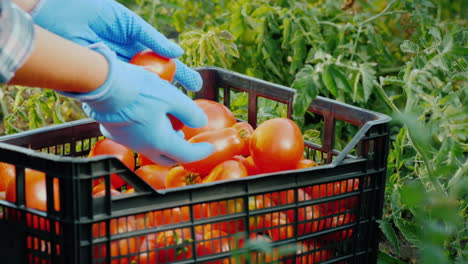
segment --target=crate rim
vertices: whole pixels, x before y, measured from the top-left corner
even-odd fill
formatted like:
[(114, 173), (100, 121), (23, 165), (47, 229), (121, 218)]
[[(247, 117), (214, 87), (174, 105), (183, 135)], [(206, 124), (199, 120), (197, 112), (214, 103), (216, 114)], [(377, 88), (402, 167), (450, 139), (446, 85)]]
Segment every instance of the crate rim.
[[(192, 68), (197, 71), (212, 71), (217, 72), (224, 73), (241, 78), (248, 80), (255, 81), (255, 82), (267, 84), (271, 86), (289, 91), (295, 93), (296, 89), (279, 84), (271, 82), (237, 72), (214, 66), (201, 66)], [(389, 122), (393, 119), (391, 117), (385, 114), (367, 109), (356, 106), (333, 99), (321, 96), (317, 96), (312, 102), (312, 104), (317, 101), (321, 101), (331, 103), (342, 106), (345, 106), (349, 108), (366, 112), (373, 115), (375, 119), (366, 122), (371, 122), (372, 125), (375, 125), (383, 123)]]
[[(0, 136), (0, 148), (12, 150), (36, 157), (47, 159), (56, 162), (65, 162), (86, 163), (90, 161), (98, 161), (102, 159), (117, 159), (113, 156), (107, 155), (92, 158), (59, 156), (47, 153), (39, 152), (23, 147), (9, 144), (8, 141), (23, 137), (41, 133), (46, 133), (55, 130), (70, 127), (77, 125), (84, 125), (97, 122), (93, 119), (89, 118), (84, 118), (59, 124), (55, 124), (40, 128), (24, 131), (9, 135)], [(351, 109), (364, 112), (373, 117), (373, 119), (365, 121), (358, 131), (348, 143), (339, 153), (330, 164), (319, 166), (328, 168), (338, 166), (349, 154), (352, 149), (357, 145), (359, 141), (372, 126), (390, 122), (392, 118), (385, 114), (366, 109), (325, 97), (317, 96), (311, 103), (311, 107), (316, 103), (322, 102), (342, 106)], [(204, 66), (192, 68), (199, 72), (208, 71), (210, 72), (221, 73), (254, 82), (268, 85), (291, 93), (295, 93), (295, 89), (285, 86), (242, 74), (237, 72), (214, 66)]]

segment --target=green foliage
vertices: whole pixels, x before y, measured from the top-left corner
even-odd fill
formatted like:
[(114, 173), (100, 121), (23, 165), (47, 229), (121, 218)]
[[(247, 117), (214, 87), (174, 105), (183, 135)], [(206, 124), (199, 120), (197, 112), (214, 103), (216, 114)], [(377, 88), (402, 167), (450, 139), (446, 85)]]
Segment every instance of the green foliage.
[[(410, 261), (400, 256), (407, 243), (418, 249), (417, 260), (422, 263), (467, 263), (467, 245), (468, 171), (467, 155), (468, 149), (468, 33), (466, 17), (468, 6), (465, 0), (368, 0), (342, 1), (302, 0), (197, 0), (120, 0), (170, 38), (178, 42), (185, 50), (182, 60), (190, 66), (214, 65), (297, 89), (294, 101), (293, 117), (302, 125), (307, 138), (315, 142), (321, 137), (314, 124), (307, 123), (306, 109), (312, 100), (319, 95), (391, 115), (394, 119), (388, 165), (385, 208), (380, 227), (388, 245), (379, 253), (379, 263), (401, 263)], [(7, 132), (17, 132), (18, 123), (25, 129), (82, 117), (75, 104), (48, 91), (24, 95), (24, 88), (13, 88), (2, 94), (2, 109)], [(285, 106), (266, 100), (259, 100), (259, 120), (285, 115)], [(232, 93), (230, 103), (237, 117), (246, 119), (246, 93)], [(337, 123), (336, 132), (341, 137), (336, 140), (337, 147), (345, 142), (355, 129)]]
[[(468, 231), (466, 224), (468, 203), (468, 162), (466, 158), (467, 149), (468, 114), (467, 107), (468, 77), (467, 28), (454, 27), (444, 31), (435, 26), (428, 28), (424, 38), (414, 42), (408, 40), (401, 43), (400, 47), (402, 51), (410, 56), (398, 76), (381, 76), (375, 86), (380, 95), (393, 111), (396, 120), (402, 126), (393, 143), (389, 156), (387, 194), (389, 203), (386, 209), (386, 216), (382, 223), (382, 231), (398, 253), (399, 242), (390, 226), (392, 222), (405, 239), (420, 249), (420, 262), (425, 263), (467, 263), (466, 242)], [(388, 96), (389, 91), (401, 94), (397, 97)]]
[(4, 134), (10, 134), (19, 132), (25, 130), (33, 129), (52, 124), (57, 124), (85, 117), (76, 101), (60, 96), (52, 90), (45, 90), (37, 88), (31, 88), (19, 86), (4, 86), (2, 90), (2, 94), (0, 102), (3, 116)]

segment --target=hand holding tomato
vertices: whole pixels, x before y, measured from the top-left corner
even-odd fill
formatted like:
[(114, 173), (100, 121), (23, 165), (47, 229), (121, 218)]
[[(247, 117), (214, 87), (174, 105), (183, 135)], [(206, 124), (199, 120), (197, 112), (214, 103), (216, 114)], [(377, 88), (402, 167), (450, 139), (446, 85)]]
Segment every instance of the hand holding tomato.
[[(160, 165), (171, 166), (181, 162), (190, 162), (204, 158), (214, 150), (210, 144), (190, 144), (182, 138), (180, 133), (174, 130), (167, 115), (171, 114), (187, 125), (193, 127), (205, 126), (207, 119), (206, 114), (185, 94), (179, 89), (170, 83), (161, 79), (157, 75), (146, 70), (141, 67), (119, 61), (113, 51), (97, 44), (93, 49), (103, 55), (109, 65), (109, 72), (105, 81), (101, 86), (91, 92), (81, 93), (61, 92), (66, 96), (76, 99), (82, 103), (85, 114), (99, 123), (102, 135), (130, 148), (137, 153), (141, 153)], [(175, 76), (177, 80), (177, 71)]]
[[(161, 79), (171, 82), (174, 78), (176, 71), (176, 64), (175, 60), (161, 56), (154, 52), (150, 50), (144, 50), (139, 52), (133, 56), (129, 63), (141, 66), (149, 71), (157, 74)], [(168, 116), (172, 124), (174, 130), (178, 131), (183, 127), (183, 123), (178, 119), (169, 113)]]

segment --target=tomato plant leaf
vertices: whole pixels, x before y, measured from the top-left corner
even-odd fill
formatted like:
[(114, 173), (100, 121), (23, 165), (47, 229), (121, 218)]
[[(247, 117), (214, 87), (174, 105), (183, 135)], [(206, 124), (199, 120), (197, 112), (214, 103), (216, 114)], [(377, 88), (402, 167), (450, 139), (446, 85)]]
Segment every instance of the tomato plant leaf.
[(419, 49), (419, 46), (416, 44), (408, 40), (405, 40), (400, 46), (401, 51), (407, 53), (418, 53)]
[(451, 53), (455, 55), (464, 56), (468, 56), (468, 47), (453, 47), (450, 52)]
[(54, 123), (60, 124), (65, 122), (65, 120), (62, 115), (62, 111), (60, 102), (57, 100), (54, 105), (54, 111), (52, 111), (52, 116)]
[(387, 253), (380, 250), (378, 256), (377, 264), (405, 264), (405, 263)]
[(297, 70), (301, 68), (304, 63), (304, 59), (307, 57), (306, 43), (305, 39), (302, 33), (299, 33), (299, 31), (296, 31), (293, 36), (293, 38), (291, 42), (293, 55), (292, 58), (292, 62), (290, 68), (290, 74), (295, 74)]
[(348, 80), (345, 75), (340, 69), (335, 66), (335, 64), (331, 64), (328, 68), (334, 78), (336, 85), (338, 90), (341, 90), (347, 93), (347, 94), (351, 94), (352, 92), (352, 88)]
[(416, 245), (418, 245), (420, 242), (421, 226), (412, 221), (408, 221), (398, 217), (395, 217), (394, 220), (395, 225), (396, 225), (404, 237), (410, 242)]
[(332, 71), (329, 66), (325, 66), (325, 67), (322, 72), (322, 78), (324, 82), (325, 86), (335, 98), (338, 96), (337, 92), (337, 88)]
[(283, 40), (281, 44), (282, 49), (283, 48), (285, 48), (290, 45), (289, 44), (291, 39), (291, 37), (293, 30), (292, 31), (293, 26), (290, 19), (286, 18), (283, 21), (283, 26), (282, 24), (283, 30)]
[(442, 38), (440, 30), (435, 27), (432, 27), (430, 28), (428, 33), (433, 36), (433, 41), (436, 43), (440, 43), (442, 40)]
[(395, 250), (396, 254), (398, 255), (400, 254), (399, 241), (395, 231), (391, 223), (385, 219), (384, 219), (380, 221), (379, 226), (383, 233), (391, 244)]
[(318, 88), (316, 85), (316, 74), (314, 68), (310, 65), (305, 65), (298, 73), (292, 85), (296, 90), (293, 101), (293, 117), (300, 122), (303, 122), (305, 112), (306, 112), (312, 101), (318, 94)]
[(362, 84), (364, 97), (364, 101), (367, 102), (369, 98), (372, 93), (374, 85), (374, 83), (376, 80), (375, 74), (375, 70), (372, 68), (372, 64), (368, 63), (366, 63), (360, 65), (360, 70), (362, 77)]

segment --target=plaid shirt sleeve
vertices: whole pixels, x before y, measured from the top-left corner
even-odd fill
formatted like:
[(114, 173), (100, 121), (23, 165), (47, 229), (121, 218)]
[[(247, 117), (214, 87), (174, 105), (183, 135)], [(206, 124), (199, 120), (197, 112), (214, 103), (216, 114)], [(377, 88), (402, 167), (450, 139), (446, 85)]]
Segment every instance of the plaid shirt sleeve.
[(30, 15), (18, 7), (9, 0), (0, 0), (0, 83), (7, 83), (13, 77), (15, 72), (25, 61), (29, 56), (32, 51), (34, 40), (34, 25)]

